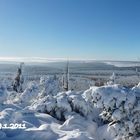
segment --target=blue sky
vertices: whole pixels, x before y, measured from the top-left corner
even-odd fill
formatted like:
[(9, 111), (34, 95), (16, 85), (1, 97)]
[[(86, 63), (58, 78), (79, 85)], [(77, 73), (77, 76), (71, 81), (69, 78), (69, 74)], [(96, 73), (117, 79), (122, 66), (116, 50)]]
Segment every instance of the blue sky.
[(0, 57), (35, 57), (58, 58), (81, 59), (113, 60), (136, 60), (140, 58), (140, 0), (0, 0)]

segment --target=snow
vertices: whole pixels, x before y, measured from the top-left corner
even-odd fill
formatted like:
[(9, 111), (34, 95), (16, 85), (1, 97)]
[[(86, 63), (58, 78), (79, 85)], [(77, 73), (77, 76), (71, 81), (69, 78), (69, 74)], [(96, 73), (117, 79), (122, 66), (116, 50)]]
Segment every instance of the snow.
[(6, 100), (7, 96), (7, 92), (5, 86), (2, 84), (0, 84), (0, 103), (2, 103)]
[(0, 140), (25, 140), (26, 137), (30, 140), (71, 140), (120, 140), (118, 139), (127, 140), (139, 140), (140, 132), (140, 84), (132, 88), (126, 88), (120, 85), (113, 83), (103, 86), (99, 87), (93, 86), (88, 89), (84, 91), (61, 91), (58, 78), (55, 75), (50, 77), (41, 78), (40, 82), (31, 82), (25, 89), (22, 93), (18, 93), (13, 91), (9, 91), (5, 85), (0, 84), (0, 124), (11, 124), (9, 123), (17, 124), (21, 124), (24, 126), (23, 129), (6, 129), (2, 128), (0, 131)]
[(59, 92), (61, 87), (60, 86), (60, 82), (57, 76), (55, 75), (56, 76), (52, 76), (42, 77), (40, 79), (40, 87), (41, 85), (43, 89), (41, 94), (42, 96), (51, 95), (49, 94), (55, 95)]
[(140, 65), (139, 61), (130, 61), (132, 62), (126, 61), (110, 61), (106, 62), (103, 62), (109, 65), (113, 65), (117, 67), (135, 67), (140, 66)]
[(33, 83), (30, 83), (23, 93), (20, 95), (20, 102), (21, 102), (27, 105), (29, 103), (33, 101), (31, 100), (34, 100), (38, 95), (38, 87), (36, 83), (35, 82), (31, 82)]

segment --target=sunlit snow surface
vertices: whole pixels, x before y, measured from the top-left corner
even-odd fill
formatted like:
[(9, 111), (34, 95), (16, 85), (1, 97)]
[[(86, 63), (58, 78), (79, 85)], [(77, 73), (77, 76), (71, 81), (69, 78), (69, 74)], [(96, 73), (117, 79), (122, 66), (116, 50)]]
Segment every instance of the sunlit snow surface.
[[(44, 88), (40, 88), (41, 83), (36, 84), (32, 84), (27, 87), (23, 93), (16, 93), (13, 100), (13, 92), (7, 91), (5, 87), (1, 86), (0, 89), (0, 98), (1, 102), (0, 107), (0, 122), (3, 124), (8, 124), (12, 123), (25, 124), (26, 128), (24, 130), (18, 129), (12, 130), (8, 129), (4, 129), (0, 130), (0, 140), (23, 140), (27, 139), (32, 140), (72, 140), (107, 140), (128, 139), (128, 135), (130, 139), (139, 139), (138, 137), (140, 130), (140, 89), (139, 85), (131, 89), (125, 88), (119, 85), (111, 85), (99, 87), (92, 87), (86, 91), (80, 92), (71, 91), (58, 93), (53, 93), (53, 90), (56, 91), (59, 87), (53, 84), (55, 81), (52, 80), (50, 84), (54, 85), (52, 90), (49, 90), (50, 87), (46, 88), (45, 89), (51, 92), (44, 92)], [(3, 95), (7, 94), (7, 98)]]
[[(10, 86), (17, 69), (18, 63), (14, 64), (1, 64), (0, 71), (0, 122), (2, 125), (6, 124), (8, 125), (12, 123), (25, 124), (26, 128), (24, 129), (6, 129), (2, 128), (0, 131), (0, 140), (26, 140), (24, 139), (33, 140), (140, 140), (140, 90), (139, 77), (135, 71), (135, 67), (117, 68), (111, 65), (107, 65), (100, 62), (95, 64), (84, 62), (81, 63), (73, 62), (70, 68), (70, 80), (74, 87), (72, 91), (64, 92), (61, 88), (61, 77), (64, 73), (66, 63), (42, 64), (37, 65), (35, 64), (30, 65), (26, 64), (24, 70), (25, 84), (23, 93), (18, 93), (12, 90)], [(118, 83), (120, 77), (123, 82), (130, 82), (126, 77), (134, 81), (136, 86), (130, 87), (124, 87), (123, 84), (114, 84), (98, 87), (94, 85), (94, 81), (92, 81), (91, 76), (95, 80), (96, 75), (104, 77), (108, 80), (114, 70), (117, 76), (116, 83)], [(119, 73), (125, 76), (118, 76)], [(53, 76), (55, 73), (57, 76)]]

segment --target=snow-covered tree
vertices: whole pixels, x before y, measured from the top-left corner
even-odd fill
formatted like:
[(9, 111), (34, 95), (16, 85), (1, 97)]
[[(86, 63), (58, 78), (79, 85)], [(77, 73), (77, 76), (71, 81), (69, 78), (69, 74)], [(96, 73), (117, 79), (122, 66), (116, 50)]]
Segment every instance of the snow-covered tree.
[(49, 95), (55, 95), (59, 92), (60, 92), (62, 87), (61, 86), (59, 78), (55, 75), (51, 75), (53, 76), (41, 77), (40, 80), (40, 85), (42, 89), (41, 90), (41, 96), (43, 97)]
[(108, 83), (107, 81), (107, 85), (111, 85), (116, 84), (116, 75), (113, 71), (113, 73), (110, 77)]
[(17, 92), (22, 92), (23, 90), (24, 77), (23, 76), (23, 69), (24, 63), (20, 63), (20, 67), (19, 65), (16, 75), (14, 79), (13, 86), (13, 90)]
[(65, 91), (68, 91), (70, 87), (69, 86), (69, 61), (67, 61), (66, 69), (64, 75), (62, 77), (62, 86)]

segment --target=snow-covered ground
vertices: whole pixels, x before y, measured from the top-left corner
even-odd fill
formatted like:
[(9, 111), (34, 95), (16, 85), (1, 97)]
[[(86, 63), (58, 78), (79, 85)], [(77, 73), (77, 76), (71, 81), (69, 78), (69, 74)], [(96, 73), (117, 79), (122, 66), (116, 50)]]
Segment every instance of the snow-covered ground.
[[(27, 86), (27, 83), (23, 92), (18, 93), (8, 88), (6, 82), (0, 82), (0, 122), (1, 126), (0, 135), (0, 140), (26, 140), (24, 139), (33, 140), (140, 140), (140, 84), (132, 88), (126, 88), (120, 85), (115, 84), (115, 75), (114, 73), (110, 80), (112, 81), (105, 86), (97, 87), (93, 86), (88, 89), (84, 91), (62, 91), (60, 82), (58, 77), (54, 76), (49, 76), (41, 78), (39, 82), (35, 81), (31, 82)], [(5, 128), (6, 126), (9, 127), (14, 126), (11, 128)]]
[[(64, 91), (62, 84), (62, 78), (65, 73), (65, 62), (61, 63), (30, 65), (26, 65), (23, 73), (24, 81), (22, 86), (23, 90), (19, 92), (13, 91), (12, 84), (13, 84), (13, 80), (16, 74), (17, 64), (0, 64), (0, 136), (0, 140), (23, 140), (27, 138), (31, 140), (79, 140), (140, 140), (140, 97), (139, 70), (134, 67), (117, 68), (111, 63), (107, 65), (100, 62), (96, 63), (86, 62), (73, 62), (70, 66), (69, 70), (70, 74), (69, 81), (69, 91)], [(14, 126), (11, 128), (6, 128), (6, 127)]]

